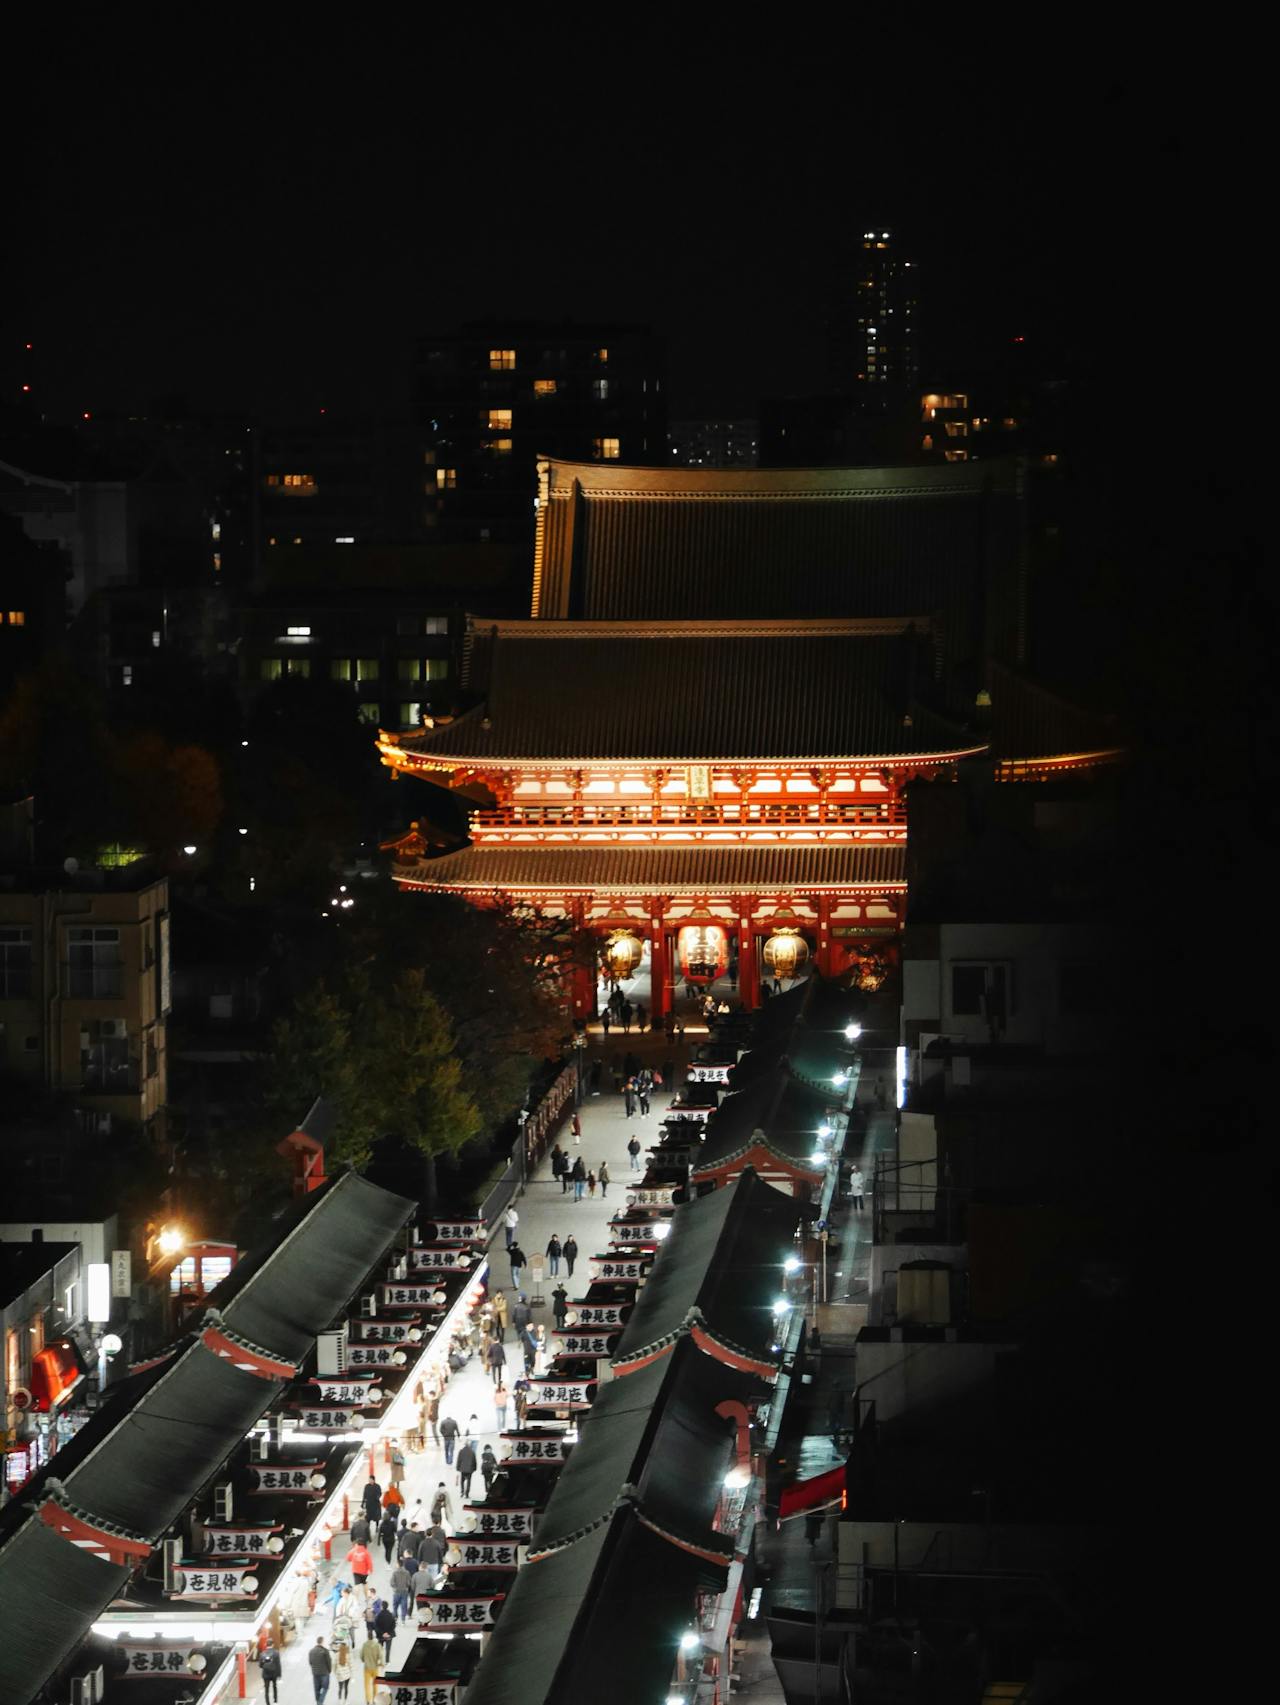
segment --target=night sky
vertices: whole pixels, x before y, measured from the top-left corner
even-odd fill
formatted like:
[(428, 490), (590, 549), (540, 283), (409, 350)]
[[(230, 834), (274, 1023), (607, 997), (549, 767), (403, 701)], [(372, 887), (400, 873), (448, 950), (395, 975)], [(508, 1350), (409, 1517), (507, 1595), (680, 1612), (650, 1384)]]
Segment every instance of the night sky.
[(649, 321), (668, 339), (672, 415), (752, 411), (760, 395), (828, 389), (826, 326), (866, 222), (901, 229), (923, 268), (931, 361), (939, 378), (995, 360), (1016, 334), (1029, 339), (1041, 372), (1078, 371), (1093, 349), (1091, 283), (1123, 297), (1150, 218), (1153, 169), (1181, 146), (1153, 114), (1144, 71), (999, 60), (990, 45), (957, 47), (877, 32), (874, 69), (846, 43), (768, 39), (745, 47), (708, 28), (694, 34), (664, 11), (624, 46), (602, 28), (552, 20), (519, 38), (497, 27), (462, 36), (435, 22), (322, 38), (311, 22), (238, 24), (212, 12), (191, 38), (157, 37), (116, 13), (69, 40), (33, 34), (14, 60), (38, 69), (9, 111), (25, 170), (9, 183), (16, 266), (5, 302), (6, 354), (32, 340), (39, 392), (51, 414), (148, 408), (161, 396), (229, 410), (394, 405), (406, 396), (415, 337), (483, 313)]

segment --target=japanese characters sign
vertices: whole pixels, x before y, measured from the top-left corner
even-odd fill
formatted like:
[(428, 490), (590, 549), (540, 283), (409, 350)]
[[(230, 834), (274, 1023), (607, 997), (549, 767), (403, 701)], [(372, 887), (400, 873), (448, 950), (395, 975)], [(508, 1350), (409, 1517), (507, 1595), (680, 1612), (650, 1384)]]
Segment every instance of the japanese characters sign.
[(591, 1334), (583, 1334), (573, 1329), (557, 1329), (556, 1336), (561, 1340), (558, 1347), (561, 1353), (571, 1356), (607, 1357), (610, 1353), (610, 1347), (613, 1340), (607, 1333)]
[(596, 1268), (595, 1277), (600, 1280), (624, 1281), (637, 1280), (645, 1275), (652, 1263), (652, 1257), (645, 1255), (624, 1255), (597, 1256), (593, 1258)]
[(468, 1247), (430, 1247), (414, 1246), (409, 1251), (410, 1262), (413, 1270), (466, 1271), (475, 1263), (477, 1257)]
[(379, 1691), (388, 1694), (392, 1705), (456, 1705), (458, 1683), (454, 1681), (426, 1682), (419, 1681), (403, 1682), (390, 1675), (384, 1675), (380, 1680)]
[(632, 1207), (660, 1208), (672, 1206), (676, 1185), (650, 1186), (628, 1189), (627, 1194), (628, 1205)]
[[(375, 1404), (381, 1400), (381, 1388), (375, 1376), (360, 1377), (354, 1375), (332, 1376), (314, 1375), (313, 1382), (319, 1389), (323, 1404), (357, 1407)], [(380, 1393), (376, 1399), (373, 1395), (374, 1391)]]
[(688, 1083), (709, 1084), (728, 1084), (729, 1074), (732, 1068), (726, 1064), (699, 1064), (695, 1063), (688, 1066), (687, 1079)]
[(477, 1526), (473, 1537), (484, 1538), (531, 1537), (534, 1511), (533, 1506), (500, 1508), (468, 1504), (463, 1506), (477, 1516)]
[(419, 1627), (429, 1629), (461, 1627), (476, 1629), (492, 1627), (495, 1621), (495, 1611), (506, 1595), (500, 1594), (492, 1597), (475, 1598), (418, 1596)]
[(257, 1572), (259, 1562), (237, 1564), (185, 1565), (177, 1572), (175, 1589), (168, 1595), (173, 1598), (251, 1598), (256, 1596), (258, 1588)]
[(365, 1342), (380, 1342), (395, 1343), (408, 1342), (410, 1333), (419, 1330), (413, 1320), (386, 1320), (366, 1318), (352, 1320), (352, 1332)]
[(572, 1382), (550, 1379), (537, 1379), (532, 1381), (529, 1396), (530, 1407), (547, 1407), (555, 1409), (589, 1408), (594, 1398), (594, 1388), (583, 1382)]
[(305, 1464), (277, 1465), (254, 1464), (249, 1467), (250, 1482), (249, 1491), (253, 1493), (286, 1493), (315, 1495), (311, 1482), (312, 1475), (322, 1468), (318, 1462)]
[(434, 1283), (409, 1283), (398, 1282), (383, 1284), (382, 1289), (382, 1306), (397, 1309), (405, 1308), (417, 1310), (444, 1307), (444, 1299), (436, 1300), (439, 1287)]
[(462, 1569), (483, 1567), (516, 1568), (523, 1564), (525, 1548), (514, 1541), (473, 1535), (450, 1538), (448, 1560), (453, 1567)]
[(376, 1368), (380, 1367), (389, 1369), (400, 1364), (396, 1364), (394, 1358), (399, 1354), (405, 1360), (405, 1352), (392, 1344), (361, 1343), (357, 1344), (348, 1343), (345, 1352), (345, 1357), (349, 1366), (354, 1369)]
[(582, 1303), (576, 1307), (577, 1326), (617, 1326), (622, 1324), (623, 1305)]
[(302, 1430), (323, 1432), (334, 1431), (357, 1431), (363, 1424), (363, 1417), (355, 1409), (322, 1407), (312, 1408), (304, 1408), (292, 1417), (293, 1425)]
[(120, 1679), (172, 1676), (190, 1677), (186, 1662), (194, 1647), (189, 1640), (175, 1644), (149, 1643), (140, 1644), (121, 1642), (116, 1649), (124, 1655), (128, 1667)]
[(561, 1463), (571, 1448), (564, 1434), (536, 1436), (529, 1436), (519, 1433), (506, 1433), (501, 1436), (510, 1441), (507, 1461), (522, 1463), (543, 1462)]
[(637, 1244), (651, 1244), (655, 1242), (653, 1222), (648, 1220), (635, 1222), (613, 1222), (611, 1229), (611, 1240), (624, 1245)]
[(692, 1106), (681, 1104), (671, 1104), (662, 1118), (667, 1122), (698, 1122), (708, 1119), (715, 1110), (712, 1106)]
[(421, 1230), (423, 1244), (473, 1243), (482, 1245), (485, 1237), (485, 1223), (482, 1217), (423, 1223)]
[(281, 1531), (279, 1527), (242, 1525), (229, 1527), (206, 1524), (204, 1528), (204, 1548), (206, 1553), (215, 1553), (221, 1556), (274, 1555), (268, 1549), (268, 1541)]

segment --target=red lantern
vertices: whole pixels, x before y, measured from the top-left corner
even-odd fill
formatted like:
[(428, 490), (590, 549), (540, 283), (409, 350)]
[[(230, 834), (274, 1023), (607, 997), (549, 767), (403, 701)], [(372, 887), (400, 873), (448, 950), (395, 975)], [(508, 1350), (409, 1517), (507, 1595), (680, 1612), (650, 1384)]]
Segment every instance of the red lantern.
[(677, 943), (680, 966), (684, 980), (691, 984), (709, 985), (726, 971), (728, 964), (728, 939), (725, 930), (717, 924), (684, 925), (678, 932)]

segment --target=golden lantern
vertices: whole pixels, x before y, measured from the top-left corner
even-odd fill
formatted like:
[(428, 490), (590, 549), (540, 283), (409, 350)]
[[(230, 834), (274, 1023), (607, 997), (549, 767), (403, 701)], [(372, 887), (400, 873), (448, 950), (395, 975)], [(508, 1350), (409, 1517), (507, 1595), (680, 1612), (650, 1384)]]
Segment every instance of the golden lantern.
[(784, 927), (779, 929), (766, 940), (763, 947), (763, 961), (776, 978), (784, 980), (794, 979), (809, 957), (809, 946), (797, 929)]
[(632, 978), (641, 963), (643, 954), (643, 943), (634, 935), (624, 930), (615, 930), (607, 939), (601, 951), (601, 957), (605, 978), (615, 984)]
[(726, 971), (728, 964), (728, 938), (725, 930), (717, 924), (689, 924), (678, 931), (677, 946), (680, 966), (684, 980), (691, 984), (711, 984)]

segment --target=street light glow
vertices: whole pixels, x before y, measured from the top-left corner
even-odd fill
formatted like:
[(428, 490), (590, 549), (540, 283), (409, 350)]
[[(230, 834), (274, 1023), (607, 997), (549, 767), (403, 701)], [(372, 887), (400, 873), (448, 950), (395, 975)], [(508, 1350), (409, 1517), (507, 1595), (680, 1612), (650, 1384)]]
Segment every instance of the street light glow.
[(849, 1023), (844, 1030), (844, 1034), (847, 1040), (852, 1041), (856, 1040), (862, 1034), (862, 1028), (860, 1024), (854, 1023)]
[(832, 1080), (835, 1087), (842, 1088), (847, 1085), (848, 1079), (848, 1074), (844, 1069), (834, 1074)]
[(793, 1254), (787, 1257), (784, 1262), (784, 1270), (788, 1273), (793, 1273), (799, 1271), (803, 1264), (800, 1258), (797, 1255)]
[(655, 1224), (653, 1230), (653, 1236), (655, 1241), (663, 1241), (669, 1236), (671, 1229), (670, 1222), (665, 1221)]
[(779, 1298), (773, 1303), (772, 1308), (774, 1315), (779, 1316), (787, 1312), (790, 1307), (789, 1301), (785, 1298)]
[(167, 1255), (175, 1254), (184, 1246), (185, 1237), (182, 1231), (176, 1227), (165, 1227), (160, 1233), (158, 1239), (158, 1246), (162, 1254)]

